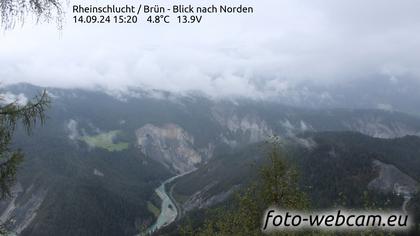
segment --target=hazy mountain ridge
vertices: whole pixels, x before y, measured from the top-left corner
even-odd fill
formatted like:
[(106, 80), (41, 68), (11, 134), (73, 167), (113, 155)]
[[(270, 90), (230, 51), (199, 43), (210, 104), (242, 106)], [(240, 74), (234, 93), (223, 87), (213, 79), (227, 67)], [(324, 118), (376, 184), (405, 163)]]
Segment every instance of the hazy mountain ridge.
[[(287, 154), (290, 162), (296, 166), (300, 173), (300, 187), (309, 195), (312, 207), (323, 209), (340, 206), (348, 208), (363, 209), (367, 201), (375, 204), (376, 208), (412, 211), (415, 204), (410, 202), (420, 191), (420, 178), (417, 173), (420, 166), (420, 138), (415, 136), (392, 139), (379, 139), (356, 133), (348, 132), (321, 132), (319, 133), (307, 133), (298, 136), (306, 139), (311, 138), (316, 143), (315, 147), (308, 149), (303, 147), (292, 139), (283, 139), (283, 149)], [(265, 163), (264, 157), (267, 152), (267, 144), (262, 143), (238, 149), (227, 154), (218, 156), (213, 159), (205, 166), (190, 174), (177, 179), (174, 184), (173, 193), (182, 204), (185, 214), (198, 225), (204, 222), (199, 223), (208, 208), (216, 207), (222, 204), (231, 205), (232, 195), (228, 196), (223, 194), (240, 189), (237, 186), (245, 186), (253, 181), (258, 173), (255, 167)], [(173, 226), (163, 232), (168, 233), (177, 227)], [(212, 202), (213, 197), (225, 197)]]
[[(301, 136), (302, 132), (343, 131), (357, 131), (371, 136), (391, 139), (397, 137), (420, 134), (420, 119), (406, 114), (380, 110), (326, 109), (311, 109), (288, 106), (275, 102), (240, 99), (215, 100), (201, 95), (176, 96), (169, 93), (161, 93), (157, 96), (143, 95), (115, 97), (104, 92), (75, 89), (71, 90), (48, 88), (53, 101), (46, 126), (35, 130), (34, 136), (29, 138), (18, 132), (16, 146), (22, 147), (27, 154), (23, 169), (19, 173), (19, 181), (23, 187), (23, 193), (17, 193), (21, 207), (30, 201), (22, 195), (32, 185), (47, 191), (45, 198), (36, 210), (22, 210), (20, 214), (27, 218), (34, 215), (30, 224), (22, 230), (23, 234), (39, 235), (58, 234), (92, 234), (106, 231), (124, 235), (132, 233), (153, 222), (154, 216), (147, 208), (147, 203), (153, 199), (154, 189), (162, 181), (171, 175), (200, 168), (188, 176), (196, 176), (192, 181), (184, 184), (192, 190), (182, 193), (176, 191), (186, 177), (176, 182), (174, 194), (183, 199), (184, 209), (189, 210), (211, 206), (228, 198), (243, 182), (254, 178), (249, 172), (251, 167), (250, 163), (259, 158), (249, 148), (275, 134), (285, 140), (289, 140), (305, 150), (317, 150), (316, 136)], [(13, 86), (7, 92), (30, 98), (43, 89), (25, 84)], [(100, 200), (108, 204), (109, 210), (100, 205), (91, 205), (83, 199)], [(63, 214), (58, 214), (57, 209), (68, 204), (77, 206)], [(407, 170), (407, 166), (399, 164), (398, 169), (418, 180), (416, 175)], [(228, 156), (237, 169), (229, 169), (222, 156)], [(111, 224), (99, 224), (99, 221), (111, 221), (115, 215), (125, 215)], [(22, 224), (18, 222), (11, 225), (11, 229), (17, 229)], [(239, 155), (231, 152), (241, 148), (245, 150)], [(224, 173), (231, 173), (231, 177), (223, 179)], [(7, 221), (12, 222), (13, 215), (8, 214)], [(67, 221), (71, 222), (67, 227), (59, 228)], [(58, 216), (52, 220), (47, 218), (51, 215)], [(202, 169), (210, 168), (204, 175)], [(90, 211), (100, 211), (99, 216)], [(83, 211), (87, 218), (80, 217)], [(118, 208), (120, 202), (124, 207)], [(35, 183), (34, 176), (38, 176)]]

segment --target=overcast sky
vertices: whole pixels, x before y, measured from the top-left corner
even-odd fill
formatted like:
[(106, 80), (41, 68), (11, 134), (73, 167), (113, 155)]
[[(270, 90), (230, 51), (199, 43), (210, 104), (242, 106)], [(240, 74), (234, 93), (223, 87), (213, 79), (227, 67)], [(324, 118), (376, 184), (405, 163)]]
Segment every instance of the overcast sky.
[[(309, 80), (314, 83), (340, 83), (347, 80), (363, 79), (372, 75), (382, 75), (399, 78), (420, 76), (420, 1), (416, 0), (322, 0), (305, 0), (181, 1), (154, 0), (141, 3), (171, 5), (167, 3), (203, 5), (226, 3), (233, 5), (241, 4), (254, 7), (254, 14), (240, 15), (205, 15), (201, 24), (191, 25), (179, 25), (175, 23), (168, 25), (137, 24), (133, 25), (81, 25), (72, 23), (70, 7), (67, 11), (67, 21), (62, 32), (58, 32), (54, 24), (36, 25), (29, 23), (0, 35), (0, 79), (3, 83), (28, 82), (44, 86), (71, 87), (99, 87), (122, 89), (127, 86), (138, 86), (176, 91), (199, 90), (215, 96), (236, 95), (247, 95), (260, 96), (267, 89), (273, 92), (284, 90), (296, 83)], [(116, 3), (120, 4), (140, 2), (131, 0), (107, 1), (88, 1), (96, 4)], [(69, 7), (78, 2), (70, 1)]]

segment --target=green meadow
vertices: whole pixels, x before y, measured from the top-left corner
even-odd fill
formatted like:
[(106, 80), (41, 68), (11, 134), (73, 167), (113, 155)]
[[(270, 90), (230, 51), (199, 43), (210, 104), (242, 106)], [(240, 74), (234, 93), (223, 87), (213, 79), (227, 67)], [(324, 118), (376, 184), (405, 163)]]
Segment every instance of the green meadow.
[(129, 145), (130, 144), (126, 142), (122, 142), (114, 143), (115, 137), (116, 137), (121, 134), (121, 131), (117, 130), (112, 131), (92, 136), (83, 136), (79, 139), (82, 141), (93, 147), (105, 149), (111, 152), (117, 151), (121, 151), (127, 149)]

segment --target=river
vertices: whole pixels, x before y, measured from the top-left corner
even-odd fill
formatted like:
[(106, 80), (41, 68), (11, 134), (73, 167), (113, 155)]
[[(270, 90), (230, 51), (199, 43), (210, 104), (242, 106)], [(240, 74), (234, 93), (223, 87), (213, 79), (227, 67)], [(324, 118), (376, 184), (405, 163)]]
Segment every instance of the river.
[(161, 207), (161, 211), (159, 216), (155, 223), (146, 231), (150, 233), (154, 232), (159, 229), (170, 224), (175, 221), (178, 215), (178, 210), (176, 204), (173, 199), (168, 195), (170, 194), (166, 192), (165, 185), (168, 184), (174, 180), (191, 172), (187, 172), (182, 174), (174, 176), (164, 181), (159, 187), (155, 189), (156, 194), (159, 196), (162, 201)]

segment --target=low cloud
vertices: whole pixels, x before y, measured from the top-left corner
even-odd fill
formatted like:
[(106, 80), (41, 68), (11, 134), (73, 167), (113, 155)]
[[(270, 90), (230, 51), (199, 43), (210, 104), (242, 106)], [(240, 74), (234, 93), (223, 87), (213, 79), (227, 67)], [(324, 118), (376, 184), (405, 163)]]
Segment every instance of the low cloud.
[(0, 93), (0, 105), (16, 104), (19, 106), (23, 106), (27, 104), (29, 100), (28, 99), (25, 95), (21, 93), (19, 94), (15, 94), (8, 92), (4, 93)]
[[(255, 7), (254, 15), (205, 15), (202, 24), (194, 25), (153, 25), (144, 23), (135, 25), (76, 25), (71, 22), (71, 13), (67, 14), (69, 19), (62, 33), (57, 32), (54, 25), (27, 25), (22, 29), (16, 29), (0, 36), (0, 76), (4, 83), (27, 82), (45, 86), (94, 88), (98, 86), (110, 89), (123, 89), (130, 85), (179, 92), (198, 90), (213, 96), (228, 96), (232, 95), (260, 97), (290, 92), (295, 86), (303, 83), (332, 84), (364, 79), (372, 75), (384, 75), (389, 78), (398, 78), (399, 83), (405, 77), (419, 77), (420, 46), (419, 15), (415, 10), (420, 8), (420, 2), (413, 0), (402, 1), (380, 0), (364, 1), (360, 0), (346, 1), (283, 1), (253, 0), (240, 3)], [(217, 4), (217, 2), (200, 2), (201, 5)], [(114, 1), (105, 1), (100, 4), (115, 3)], [(191, 2), (180, 1), (187, 4)]]

